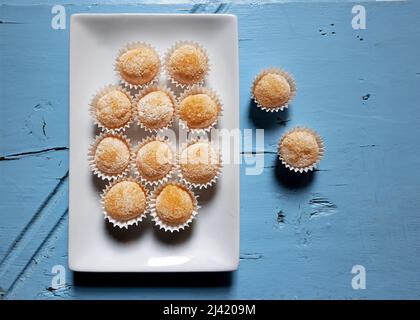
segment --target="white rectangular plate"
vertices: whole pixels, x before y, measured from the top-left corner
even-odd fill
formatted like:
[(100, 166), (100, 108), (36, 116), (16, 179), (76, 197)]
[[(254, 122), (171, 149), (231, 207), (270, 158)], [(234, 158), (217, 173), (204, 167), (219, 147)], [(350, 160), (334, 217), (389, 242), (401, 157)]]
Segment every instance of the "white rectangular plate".
[[(144, 41), (153, 45), (161, 55), (178, 40), (190, 40), (198, 42), (207, 49), (210, 58), (211, 70), (207, 80), (207, 85), (217, 91), (224, 105), (224, 114), (217, 127), (229, 129), (239, 128), (238, 38), (236, 17), (229, 15), (179, 15), (125, 14), (76, 14), (71, 17), (70, 50), (70, 179), (69, 202), (69, 265), (71, 270), (95, 272), (162, 272), (225, 271), (236, 270), (239, 260), (239, 164), (225, 164), (221, 177), (216, 186), (201, 194), (201, 209), (191, 228), (172, 234), (159, 231), (149, 219), (138, 227), (133, 226), (126, 230), (118, 230), (104, 220), (99, 201), (102, 185), (91, 173), (87, 159), (87, 153), (95, 133), (88, 106), (91, 99), (97, 90), (104, 86), (118, 81), (113, 68), (114, 61), (119, 49), (129, 42)], [(143, 133), (137, 133), (140, 140)]]

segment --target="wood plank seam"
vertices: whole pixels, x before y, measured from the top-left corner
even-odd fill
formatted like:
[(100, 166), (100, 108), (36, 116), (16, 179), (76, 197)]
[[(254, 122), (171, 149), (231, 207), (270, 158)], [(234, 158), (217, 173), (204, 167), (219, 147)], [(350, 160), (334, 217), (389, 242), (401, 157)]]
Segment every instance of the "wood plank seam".
[[(4, 257), (0, 263), (0, 287), (2, 291), (6, 293), (20, 275), (32, 258), (35, 253), (44, 242), (45, 238), (40, 244), (40, 240), (45, 233), (46, 237), (56, 226), (56, 221), (60, 219), (68, 209), (68, 169), (66, 174), (60, 178), (58, 183), (48, 195), (31, 219), (26, 225), (13, 243), (8, 249)], [(63, 209), (62, 214), (56, 215), (57, 210)]]
[(60, 217), (60, 218), (55, 224), (48, 234), (44, 239), (40, 245), (27, 262), (20, 272), (16, 277), (9, 287), (7, 291), (2, 288), (0, 288), (0, 293), (3, 294), (3, 297), (0, 297), (0, 299), (7, 299), (13, 294), (14, 290), (15, 289), (18, 282), (22, 277), (28, 270), (31, 264), (31, 263), (39, 254), (45, 246), (49, 241), (56, 230), (60, 225), (62, 225), (67, 218), (68, 211), (68, 207)]
[(43, 210), (48, 204), (52, 199), (57, 192), (67, 179), (68, 177), (69, 171), (67, 170), (66, 174), (61, 178), (54, 188), (48, 195), (31, 219), (25, 226), (21, 232), (16, 238), (12, 245), (10, 246), (6, 252), (5, 256), (3, 258), (0, 262), (0, 269), (3, 264), (11, 253), (16, 247), (22, 239), (32, 224), (36, 223), (35, 222), (40, 216)]

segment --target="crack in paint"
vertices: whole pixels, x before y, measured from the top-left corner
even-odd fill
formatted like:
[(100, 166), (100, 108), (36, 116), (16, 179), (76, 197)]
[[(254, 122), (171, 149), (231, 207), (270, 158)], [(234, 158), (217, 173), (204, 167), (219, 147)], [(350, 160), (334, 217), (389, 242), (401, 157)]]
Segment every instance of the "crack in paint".
[(278, 167), (275, 165), (271, 165), (273, 166), (264, 166), (264, 168), (274, 168)]
[(45, 137), (47, 136), (46, 133), (46, 129), (45, 131), (46, 125), (47, 124), (43, 115), (42, 118), (42, 132)]
[(23, 22), (11, 21), (0, 20), (0, 24), (13, 24), (11, 25), (20, 24), (24, 24)]
[(275, 151), (241, 151), (240, 154), (243, 155), (249, 155), (266, 154), (277, 154), (277, 152)]
[(66, 147), (51, 147), (53, 148), (48, 148), (39, 150), (23, 152), (11, 154), (3, 156), (0, 156), (0, 161), (5, 161), (18, 160), (25, 157), (42, 154), (52, 152), (67, 150), (70, 148)]
[(284, 126), (286, 126), (286, 124), (291, 120), (289, 119), (283, 119), (277, 118), (277, 124)]

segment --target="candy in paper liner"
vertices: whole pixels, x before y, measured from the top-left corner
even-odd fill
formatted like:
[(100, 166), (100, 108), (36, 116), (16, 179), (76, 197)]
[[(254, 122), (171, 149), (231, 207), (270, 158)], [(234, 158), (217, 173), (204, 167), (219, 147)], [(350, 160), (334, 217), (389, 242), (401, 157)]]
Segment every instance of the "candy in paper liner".
[[(161, 185), (167, 182), (178, 169), (177, 160), (177, 155), (170, 143), (164, 138), (159, 136), (150, 136), (145, 138), (133, 149), (131, 157), (131, 165), (132, 169), (136, 176), (140, 179), (141, 183), (147, 186), (156, 186)], [(169, 148), (172, 154), (172, 166), (170, 171), (163, 177), (157, 180), (149, 180), (142, 176), (138, 169), (137, 164), (137, 154), (140, 149), (147, 144), (153, 141), (160, 141), (166, 144)]]
[[(211, 186), (216, 183), (221, 173), (223, 167), (221, 153), (219, 149), (214, 146), (208, 139), (199, 139), (193, 138), (195, 139), (191, 139), (182, 145), (178, 158), (178, 176), (181, 182), (190, 187), (201, 189), (205, 189)], [(190, 146), (196, 143), (201, 143), (199, 142), (209, 143), (211, 148), (218, 154), (218, 166), (216, 175), (209, 181), (205, 183), (194, 183), (189, 181), (183, 176), (182, 171), (181, 156), (184, 151)]]
[[(223, 106), (221, 101), (219, 97), (216, 92), (207, 88), (195, 85), (183, 92), (180, 96), (178, 100), (177, 109), (177, 114), (179, 119), (179, 123), (182, 128), (190, 132), (203, 132), (207, 133), (211, 131), (217, 124), (218, 120), (222, 117), (223, 113)], [(219, 109), (218, 115), (214, 122), (207, 127), (203, 128), (190, 128), (185, 120), (182, 119), (180, 115), (180, 105), (182, 101), (186, 98), (191, 95), (195, 95), (197, 94), (205, 94), (209, 96), (217, 105)]]
[[(120, 49), (114, 63), (114, 69), (121, 83), (127, 88), (136, 90), (144, 88), (147, 86), (158, 82), (161, 71), (161, 64), (160, 57), (157, 51), (154, 47), (147, 43), (143, 42), (129, 42), (124, 48)], [(122, 55), (130, 50), (136, 49), (143, 47), (147, 47), (153, 50), (158, 55), (159, 59), (159, 69), (154, 78), (148, 82), (141, 84), (133, 84), (124, 79), (122, 75), (121, 76), (121, 71), (119, 63), (119, 59)]]
[[(306, 172), (313, 171), (316, 167), (322, 158), (323, 157), (325, 148), (324, 147), (324, 143), (322, 139), (317, 132), (312, 129), (304, 127), (296, 127), (286, 132), (281, 138), (278, 143), (278, 155), (280, 160), (285, 167), (292, 171), (301, 173)], [(289, 134), (295, 131), (305, 131), (313, 135), (315, 138), (317, 142), (319, 150), (317, 159), (312, 165), (298, 168), (291, 165), (287, 163), (281, 154), (281, 145), (283, 141), (284, 138)]]
[[(147, 131), (152, 133), (156, 133), (163, 130), (169, 128), (172, 124), (176, 116), (176, 109), (177, 101), (173, 92), (168, 88), (164, 86), (160, 85), (152, 85), (145, 88), (137, 94), (135, 96), (133, 100), (132, 107), (137, 124), (142, 128)], [(150, 128), (140, 120), (138, 104), (139, 101), (148, 94), (157, 91), (161, 91), (167, 94), (173, 105), (173, 111), (172, 120), (164, 126), (157, 128)]]
[[(273, 68), (266, 69), (260, 72), (256, 77), (253, 82), (251, 89), (251, 97), (259, 108), (267, 112), (275, 112), (282, 111), (287, 108), (288, 108), (289, 104), (293, 99), (296, 94), (296, 83), (293, 77), (287, 72), (279, 68), (275, 68), (271, 67)], [(282, 76), (286, 79), (289, 84), (291, 92), (290, 91), (290, 96), (287, 102), (281, 105), (274, 107), (266, 107), (260, 104), (254, 95), (254, 89), (256, 85), (261, 78), (268, 74), (277, 74)]]
[[(155, 225), (162, 229), (166, 232), (168, 231), (173, 232), (183, 230), (189, 227), (192, 221), (194, 220), (198, 213), (199, 208), (198, 201), (197, 202), (198, 197), (189, 187), (181, 183), (174, 181), (170, 181), (166, 183), (156, 187), (151, 196), (150, 203), (150, 212), (153, 222), (154, 220)], [(178, 186), (182, 188), (189, 193), (193, 202), (193, 206), (194, 208), (192, 213), (189, 219), (185, 223), (178, 225), (171, 225), (166, 223), (160, 219), (156, 211), (156, 201), (158, 196), (163, 189), (166, 185), (174, 185)]]
[[(149, 201), (150, 193), (148, 189), (139, 181), (131, 177), (123, 177), (115, 180), (109, 183), (102, 192), (100, 201), (102, 210), (103, 211), (104, 219), (108, 220), (115, 227), (123, 228), (127, 229), (130, 225), (137, 225), (146, 217), (149, 210), (149, 204), (148, 206)], [(117, 220), (111, 217), (107, 212), (105, 208), (105, 197), (109, 190), (114, 186), (119, 183), (124, 181), (131, 181), (137, 183), (142, 189), (145, 194), (146, 198), (146, 207), (143, 213), (139, 214), (139, 216), (129, 220), (123, 221)]]
[(130, 119), (122, 126), (115, 128), (108, 128), (97, 119), (97, 108), (96, 106), (99, 100), (106, 94), (114, 90), (117, 90), (125, 94), (129, 98), (131, 105), (133, 98), (131, 93), (123, 87), (118, 85), (107, 85), (98, 91), (92, 99), (90, 103), (90, 113), (94, 123), (102, 130), (107, 132), (110, 131), (118, 132), (122, 132), (129, 128), (133, 122), (134, 116), (134, 111), (132, 105), (130, 110), (131, 114)]
[[(187, 89), (194, 85), (203, 85), (206, 78), (210, 71), (210, 65), (207, 50), (197, 43), (192, 41), (178, 41), (167, 51), (164, 57), (165, 73), (172, 84), (183, 89)], [(182, 83), (178, 81), (173, 78), (168, 66), (169, 66), (169, 60), (175, 50), (179, 48), (184, 45), (192, 45), (198, 50), (202, 52), (206, 58), (207, 68), (201, 79), (191, 83)]]
[[(96, 136), (94, 141), (91, 145), (89, 149), (88, 156), (88, 161), (92, 172), (97, 176), (103, 180), (110, 180), (122, 178), (128, 174), (130, 170), (131, 157), (132, 153), (131, 149), (130, 140), (124, 135), (120, 133), (111, 131), (107, 132), (104, 132), (97, 136)], [(98, 145), (103, 139), (109, 137), (114, 137), (119, 139), (124, 142), (127, 146), (130, 158), (126, 167), (123, 171), (117, 174), (109, 174), (101, 171), (97, 166), (95, 160), (95, 155), (96, 149)]]

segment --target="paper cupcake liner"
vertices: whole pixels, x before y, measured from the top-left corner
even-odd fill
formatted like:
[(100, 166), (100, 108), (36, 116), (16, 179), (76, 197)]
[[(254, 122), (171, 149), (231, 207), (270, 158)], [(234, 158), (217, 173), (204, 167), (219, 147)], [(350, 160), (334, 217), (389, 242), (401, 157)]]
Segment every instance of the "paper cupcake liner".
[[(176, 109), (177, 101), (175, 95), (168, 87), (160, 85), (152, 85), (145, 88), (141, 91), (137, 93), (132, 101), (132, 107), (134, 114), (135, 119), (138, 125), (145, 130), (152, 133), (156, 133), (163, 130), (168, 129), (173, 123), (176, 116)], [(137, 105), (140, 99), (150, 93), (157, 91), (161, 91), (165, 92), (173, 103), (173, 116), (171, 121), (167, 125), (160, 128), (155, 129), (147, 127), (146, 125), (141, 122), (139, 115), (138, 107)]]
[[(104, 219), (108, 220), (115, 227), (123, 228), (127, 229), (130, 225), (137, 225), (146, 217), (149, 210), (149, 201), (150, 192), (142, 183), (135, 179), (131, 177), (123, 177), (125, 178), (120, 178), (109, 183), (102, 192), (100, 201), (102, 210), (103, 211)], [(105, 197), (108, 191), (114, 186), (118, 183), (124, 181), (131, 181), (136, 183), (140, 185), (146, 195), (146, 209), (142, 214), (135, 218), (125, 221), (120, 221), (113, 218), (109, 216), (105, 208)]]
[[(315, 130), (305, 127), (298, 126), (286, 132), (281, 138), (278, 143), (278, 155), (283, 165), (290, 170), (296, 172), (300, 172), (300, 173), (312, 171), (314, 170), (322, 158), (324, 154), (324, 149), (325, 151), (323, 139), (321, 137)], [(301, 168), (295, 167), (289, 164), (285, 161), (281, 155), (281, 145), (284, 138), (289, 134), (295, 131), (305, 131), (310, 133), (314, 135), (317, 142), (318, 143), (319, 151), (317, 160), (311, 165), (306, 167)]]
[[(183, 92), (180, 96), (178, 100), (176, 113), (179, 119), (179, 123), (182, 128), (190, 132), (203, 132), (207, 133), (211, 131), (216, 126), (218, 121), (223, 115), (223, 106), (221, 100), (216, 92), (205, 87), (202, 87), (195, 85)], [(187, 97), (191, 95), (195, 95), (196, 94), (206, 94), (212, 98), (216, 103), (219, 107), (219, 113), (215, 121), (206, 128), (190, 128), (185, 121), (181, 119), (179, 110), (181, 102)]]
[[(199, 139), (193, 138), (182, 144), (181, 149), (178, 155), (178, 177), (180, 181), (189, 187), (201, 189), (205, 189), (211, 186), (216, 183), (222, 171), (223, 166), (222, 162), (222, 158), (220, 150), (212, 143), (207, 139)], [(218, 153), (219, 157), (219, 163), (216, 175), (209, 181), (205, 183), (194, 183), (189, 181), (183, 176), (181, 166), (181, 155), (184, 150), (188, 147), (198, 142), (204, 142), (209, 143), (214, 150)]]
[[(162, 67), (161, 64), (161, 60), (160, 56), (158, 52), (154, 47), (149, 44), (145, 42), (140, 41), (138, 42), (131, 42), (127, 44), (124, 48), (120, 49), (114, 63), (114, 70), (119, 78), (122, 85), (127, 88), (136, 90), (144, 88), (147, 86), (158, 82)], [(119, 58), (125, 53), (130, 50), (137, 48), (145, 46), (155, 51), (159, 58), (159, 70), (154, 78), (150, 81), (146, 83), (139, 85), (133, 84), (125, 80), (121, 75), (121, 71), (119, 65)]]
[[(172, 47), (168, 49), (164, 57), (164, 67), (165, 73), (168, 79), (173, 84), (177, 87), (179, 87), (183, 89), (187, 89), (194, 85), (203, 85), (210, 71), (210, 65), (209, 58), (207, 50), (197, 43), (193, 41), (177, 41)], [(181, 83), (174, 79), (171, 74), (168, 67), (169, 60), (173, 52), (177, 49), (184, 45), (191, 45), (195, 47), (199, 50), (205, 55), (207, 62), (207, 69), (201, 80), (191, 83), (187, 84), (185, 83)]]
[[(103, 180), (107, 180), (110, 181), (114, 179), (118, 179), (124, 177), (129, 173), (130, 169), (131, 155), (132, 155), (131, 150), (130, 140), (125, 135), (111, 131), (107, 132), (104, 132), (97, 136), (96, 136), (94, 141), (91, 145), (88, 152), (88, 160), (92, 173), (97, 176)], [(111, 175), (103, 172), (97, 168), (95, 161), (95, 155), (96, 149), (99, 143), (106, 137), (115, 137), (121, 139), (127, 146), (129, 150), (130, 156), (129, 162), (126, 168), (120, 173)]]
[[(177, 160), (177, 155), (173, 147), (167, 140), (162, 137), (158, 136), (149, 136), (140, 141), (137, 145), (133, 150), (131, 156), (131, 167), (135, 175), (140, 179), (141, 183), (147, 186), (156, 186), (161, 185), (167, 182), (178, 169)], [(149, 180), (143, 177), (138, 170), (136, 162), (137, 158), (137, 153), (139, 149), (151, 141), (160, 141), (166, 143), (169, 147), (173, 155), (172, 166), (171, 170), (162, 178), (157, 180)]]
[(124, 125), (120, 127), (114, 128), (109, 128), (102, 124), (97, 118), (96, 105), (100, 98), (109, 92), (113, 90), (117, 90), (122, 92), (127, 95), (132, 103), (133, 98), (130, 92), (123, 87), (119, 85), (108, 85), (97, 91), (97, 92), (90, 102), (89, 109), (93, 122), (102, 130), (107, 132), (110, 131), (119, 132), (123, 132), (130, 127), (133, 122), (134, 117), (134, 113), (131, 108), (131, 116), (128, 122)]
[[(168, 231), (173, 232), (177, 232), (184, 229), (189, 227), (192, 221), (194, 220), (198, 213), (199, 208), (198, 201), (198, 197), (190, 188), (183, 184), (175, 181), (170, 181), (155, 188), (151, 196), (150, 201), (150, 214), (156, 226), (162, 229), (166, 232)], [(161, 220), (157, 214), (156, 209), (156, 203), (157, 197), (166, 185), (175, 185), (181, 187), (189, 193), (193, 201), (194, 209), (192, 213), (190, 218), (184, 223), (179, 225), (170, 225)]]
[[(282, 111), (288, 107), (291, 100), (292, 101), (296, 94), (296, 83), (293, 77), (287, 72), (279, 68), (272, 67), (261, 71), (255, 78), (251, 87), (251, 97), (259, 108), (267, 112), (275, 112)], [(270, 73), (278, 74), (282, 76), (288, 81), (291, 91), (290, 96), (288, 100), (285, 104), (274, 107), (265, 107), (258, 102), (254, 95), (254, 90), (255, 86), (260, 79), (265, 75)]]

